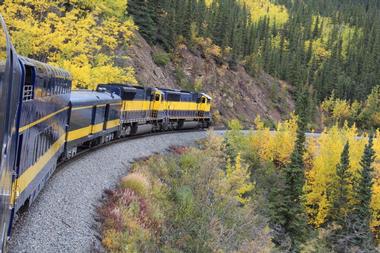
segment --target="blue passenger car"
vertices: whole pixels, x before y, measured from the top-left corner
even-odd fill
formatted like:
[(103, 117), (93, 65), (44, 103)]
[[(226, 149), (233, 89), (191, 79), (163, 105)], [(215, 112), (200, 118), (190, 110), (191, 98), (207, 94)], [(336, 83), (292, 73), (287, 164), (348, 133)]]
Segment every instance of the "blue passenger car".
[(6, 251), (5, 250), (11, 214), (10, 204), (11, 200), (12, 184), (12, 178), (14, 174), (14, 166), (17, 147), (17, 128), (18, 124), (17, 119), (17, 115), (20, 99), (20, 88), (21, 84), (20, 80), (21, 76), (21, 69), (18, 62), (18, 58), (10, 40), (5, 23), (0, 14), (0, 252)]
[(65, 158), (68, 159), (76, 155), (79, 149), (88, 147), (92, 145), (96, 145), (110, 141), (118, 136), (120, 127), (121, 98), (115, 94), (107, 92), (101, 92), (82, 90), (79, 90), (71, 92), (70, 103), (69, 113), (70, 111), (69, 128), (67, 134), (66, 141)]
[(68, 117), (68, 107), (71, 89), (71, 78), (68, 72), (28, 58), (19, 57), (19, 63), (22, 73), (19, 114), (18, 117), (18, 148), (15, 169), (14, 187), (13, 206), (14, 211), (16, 211), (25, 204), (30, 204), (35, 198), (47, 180), (55, 169), (58, 157), (62, 154), (64, 147)]

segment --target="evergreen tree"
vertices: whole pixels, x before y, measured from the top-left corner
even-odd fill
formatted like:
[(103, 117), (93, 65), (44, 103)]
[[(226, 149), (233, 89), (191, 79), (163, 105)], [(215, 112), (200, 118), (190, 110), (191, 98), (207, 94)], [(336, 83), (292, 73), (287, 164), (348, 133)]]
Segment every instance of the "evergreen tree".
[(336, 189), (333, 189), (332, 196), (332, 206), (330, 216), (331, 221), (335, 222), (341, 226), (345, 225), (347, 215), (348, 207), (349, 192), (349, 188), (351, 183), (351, 177), (349, 159), (349, 143), (347, 142), (344, 147), (343, 151), (341, 155), (340, 163), (336, 167), (336, 178), (337, 176), (336, 185)]
[(365, 252), (374, 252), (373, 237), (370, 225), (372, 210), (371, 205), (373, 178), (373, 163), (375, 160), (375, 152), (373, 148), (373, 136), (371, 135), (368, 143), (365, 148), (360, 164), (359, 176), (353, 183), (354, 204), (351, 209), (348, 222), (349, 242), (351, 247), (355, 249), (359, 249)]
[(348, 212), (350, 208), (349, 203), (349, 198), (350, 188), (352, 176), (350, 172), (349, 155), (349, 143), (347, 142), (344, 147), (343, 151), (341, 155), (340, 163), (336, 167), (336, 181), (334, 185), (333, 185), (331, 205), (332, 205), (329, 215), (330, 234), (328, 238), (329, 246), (337, 252), (344, 252), (348, 250), (347, 246), (350, 239), (347, 223), (348, 217)]
[(292, 242), (291, 247), (292, 251), (298, 252), (300, 245), (306, 241), (308, 232), (307, 222), (302, 200), (303, 191), (302, 191), (305, 178), (304, 173), (304, 166), (303, 157), (305, 150), (304, 146), (305, 142), (305, 134), (303, 131), (303, 127), (304, 123), (300, 122), (298, 131), (297, 132), (297, 138), (294, 150), (291, 156), (291, 164), (284, 169), (284, 174), (285, 184), (283, 194), (284, 209), (282, 211), (285, 222), (284, 227), (285, 231), (290, 237)]
[(298, 96), (296, 107), (296, 111), (298, 118), (298, 123), (297, 136), (294, 149), (291, 155), (291, 162), (284, 170), (284, 188), (282, 193), (283, 195), (283, 209), (281, 210), (283, 218), (285, 222), (283, 226), (286, 234), (290, 236), (291, 242), (291, 249), (294, 253), (300, 251), (300, 246), (307, 240), (308, 232), (307, 217), (304, 209), (302, 197), (303, 195), (303, 187), (305, 180), (305, 167), (303, 158), (305, 151), (305, 131), (307, 123), (307, 119), (308, 109), (307, 105), (308, 95), (304, 89)]
[(149, 42), (153, 43), (156, 38), (155, 38), (157, 26), (154, 22), (154, 17), (155, 13), (153, 9), (152, 0), (128, 0), (128, 13), (132, 16), (135, 23), (139, 26), (139, 30), (142, 36)]

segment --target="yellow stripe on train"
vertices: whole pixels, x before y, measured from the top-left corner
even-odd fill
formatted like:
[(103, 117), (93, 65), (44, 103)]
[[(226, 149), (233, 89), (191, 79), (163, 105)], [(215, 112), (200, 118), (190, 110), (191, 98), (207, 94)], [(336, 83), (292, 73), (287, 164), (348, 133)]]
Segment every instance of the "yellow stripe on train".
[(122, 106), (122, 111), (141, 111), (148, 110), (150, 109), (151, 101), (123, 101)]
[[(104, 123), (103, 122), (95, 125), (89, 125), (89, 126), (78, 129), (77, 130), (69, 131), (67, 135), (67, 141), (72, 141), (94, 134), (98, 133), (104, 130), (103, 127), (104, 127)], [(110, 129), (116, 127), (118, 127), (120, 124), (120, 119), (115, 119), (117, 120), (113, 120), (107, 121), (106, 125), (106, 129)]]
[(106, 129), (109, 129), (120, 126), (120, 119), (116, 119), (116, 120), (107, 121), (106, 125)]
[(61, 109), (48, 115), (41, 118), (40, 119), (33, 122), (29, 124), (22, 127), (20, 127), (19, 131), (20, 133), (23, 132), (28, 129), (54, 116), (61, 112), (62, 112), (68, 109), (70, 107), (65, 107)]
[(15, 201), (20, 195), (30, 184), (35, 178), (43, 169), (51, 159), (65, 143), (65, 135), (62, 135), (48, 150), (45, 154), (40, 157), (36, 163), (23, 172), (19, 178), (15, 180), (14, 184), (13, 182), (14, 187), (13, 187), (11, 199), (14, 205)]

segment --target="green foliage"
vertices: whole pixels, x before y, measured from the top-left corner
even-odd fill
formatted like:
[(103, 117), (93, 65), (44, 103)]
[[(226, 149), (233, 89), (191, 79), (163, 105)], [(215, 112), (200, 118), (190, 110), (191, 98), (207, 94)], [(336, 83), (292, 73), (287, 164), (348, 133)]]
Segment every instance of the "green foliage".
[(341, 155), (340, 163), (336, 167), (336, 181), (331, 186), (329, 190), (331, 197), (331, 206), (330, 211), (327, 218), (328, 228), (328, 237), (325, 238), (325, 240), (331, 249), (333, 249), (337, 252), (347, 251), (346, 247), (347, 243), (347, 239), (350, 238), (349, 231), (349, 224), (347, 223), (350, 206), (350, 190), (352, 179), (349, 157), (349, 143), (347, 142), (344, 147), (343, 151)]
[(185, 89), (190, 87), (190, 83), (187, 78), (182, 68), (178, 67), (176, 67), (175, 71), (175, 75), (177, 82), (181, 88)]
[(156, 33), (156, 29), (154, 21), (154, 1), (148, 0), (129, 0), (128, 3), (128, 12), (133, 18), (134, 22), (138, 25), (139, 29), (140, 32), (145, 39), (149, 42), (150, 42), (154, 41), (155, 33)]
[(354, 204), (351, 209), (348, 222), (349, 226), (349, 234), (351, 237), (349, 243), (353, 247), (370, 252), (371, 250), (374, 251), (373, 244), (373, 235), (370, 226), (372, 211), (371, 206), (373, 179), (373, 173), (374, 171), (373, 164), (375, 160), (375, 152), (373, 149), (373, 136), (370, 135), (368, 143), (365, 148), (360, 164), (359, 177), (355, 180), (353, 185), (354, 199)]
[[(350, 193), (349, 188), (352, 180), (352, 176), (350, 172), (349, 149), (349, 143), (347, 142), (345, 146), (341, 155), (340, 163), (336, 167), (336, 174), (337, 180), (331, 190), (332, 192), (332, 205), (329, 216), (330, 216), (330, 221), (334, 222), (341, 226), (344, 226), (347, 216), (347, 204), (349, 200), (349, 195)], [(337, 187), (334, 189), (333, 187)]]
[(170, 61), (170, 55), (167, 53), (159, 52), (157, 52), (153, 54), (153, 59), (154, 63), (160, 66), (166, 66)]
[[(225, 140), (226, 154), (228, 158), (233, 163), (235, 163), (235, 158), (245, 150), (244, 146), (248, 143), (245, 141), (247, 140), (242, 132), (241, 133), (242, 127), (239, 121), (235, 119), (228, 122), (228, 130), (225, 135)], [(243, 156), (244, 158), (244, 153)]]
[(377, 86), (373, 88), (371, 93), (368, 97), (366, 101), (363, 109), (360, 115), (359, 116), (360, 120), (364, 126), (368, 129), (375, 129), (380, 128), (380, 86)]
[(297, 137), (294, 149), (291, 155), (291, 161), (284, 171), (284, 189), (282, 193), (283, 197), (283, 204), (285, 208), (281, 209), (279, 214), (283, 215), (285, 222), (283, 226), (286, 232), (291, 238), (291, 251), (299, 251), (301, 246), (307, 239), (308, 233), (308, 229), (306, 213), (302, 202), (303, 190), (305, 179), (305, 167), (303, 158), (305, 151), (305, 136), (302, 119), (298, 123)]

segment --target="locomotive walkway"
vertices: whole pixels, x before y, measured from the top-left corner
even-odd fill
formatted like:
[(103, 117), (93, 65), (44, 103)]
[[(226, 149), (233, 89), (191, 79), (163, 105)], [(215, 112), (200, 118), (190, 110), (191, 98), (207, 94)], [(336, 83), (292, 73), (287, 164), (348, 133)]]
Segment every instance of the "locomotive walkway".
[(136, 159), (148, 156), (158, 152), (163, 152), (173, 145), (193, 145), (195, 141), (206, 137), (207, 133), (203, 131), (197, 132), (170, 133), (128, 140), (107, 146), (88, 153), (76, 160), (68, 163), (60, 167), (49, 181), (37, 199), (27, 211), (23, 213), (14, 226), (13, 235), (9, 247), (9, 252), (26, 252), (30, 253), (59, 252), (97, 252), (101, 251), (99, 236), (97, 232), (97, 225), (94, 219), (97, 205), (105, 189), (110, 188), (117, 182), (119, 177), (127, 173), (129, 164)]

